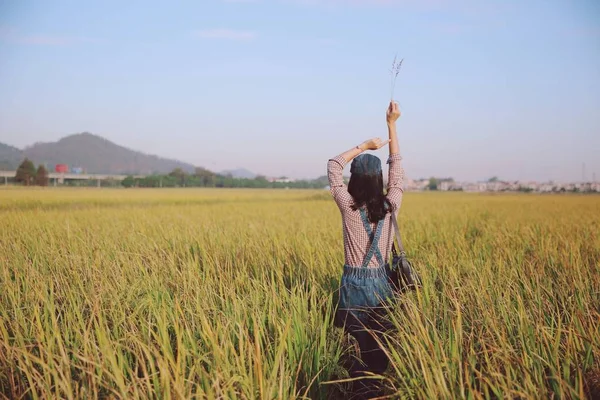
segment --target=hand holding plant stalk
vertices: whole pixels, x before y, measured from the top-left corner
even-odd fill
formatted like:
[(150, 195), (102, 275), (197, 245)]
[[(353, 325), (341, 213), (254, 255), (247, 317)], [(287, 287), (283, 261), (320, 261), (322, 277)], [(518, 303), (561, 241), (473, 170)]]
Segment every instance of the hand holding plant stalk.
[(388, 124), (394, 124), (399, 118), (401, 114), (398, 104), (397, 102), (391, 101), (387, 110), (386, 115), (386, 119)]

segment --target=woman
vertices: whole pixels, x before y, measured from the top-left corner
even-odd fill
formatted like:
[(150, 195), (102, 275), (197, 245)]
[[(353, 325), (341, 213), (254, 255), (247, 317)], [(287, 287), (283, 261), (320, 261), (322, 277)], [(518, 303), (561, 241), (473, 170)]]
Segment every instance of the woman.
[[(382, 374), (388, 366), (388, 359), (385, 353), (380, 347), (376, 336), (380, 336), (388, 328), (381, 317), (386, 301), (392, 298), (392, 289), (387, 280), (388, 258), (393, 242), (394, 235), (391, 217), (396, 219), (403, 193), (403, 173), (395, 123), (400, 116), (398, 104), (391, 101), (386, 114), (389, 134), (389, 138), (386, 142), (378, 138), (368, 140), (328, 161), (328, 176), (331, 192), (341, 212), (343, 225), (345, 263), (340, 287), (338, 308), (336, 314), (336, 325), (344, 327), (346, 331), (356, 338), (360, 348), (362, 365), (354, 365), (349, 369), (352, 377), (363, 376), (367, 373)], [(360, 154), (367, 150), (377, 150), (389, 142), (389, 170), (387, 191), (384, 195), (381, 162), (378, 157), (368, 154)], [(361, 383), (363, 396), (377, 395), (376, 380), (368, 379)], [(351, 177), (347, 188), (344, 184), (342, 174), (345, 165), (351, 161)]]

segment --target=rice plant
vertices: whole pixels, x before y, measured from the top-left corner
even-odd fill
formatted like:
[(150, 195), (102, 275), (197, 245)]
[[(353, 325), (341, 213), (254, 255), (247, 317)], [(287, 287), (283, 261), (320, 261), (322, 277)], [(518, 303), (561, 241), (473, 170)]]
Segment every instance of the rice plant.
[[(331, 308), (343, 261), (342, 235), (338, 210), (325, 191), (175, 190), (41, 190), (13, 189), (0, 191), (0, 392), (3, 397), (40, 399), (149, 398), (256, 399), (345, 398), (348, 385), (343, 361), (351, 351), (351, 342), (331, 323)], [(454, 398), (477, 399), (520, 398), (592, 398), (599, 393), (600, 360), (600, 198), (592, 196), (486, 195), (443, 193), (406, 193), (399, 220), (409, 257), (424, 279), (422, 290), (400, 297), (390, 317), (396, 328), (384, 341), (392, 364), (383, 378), (390, 398)]]

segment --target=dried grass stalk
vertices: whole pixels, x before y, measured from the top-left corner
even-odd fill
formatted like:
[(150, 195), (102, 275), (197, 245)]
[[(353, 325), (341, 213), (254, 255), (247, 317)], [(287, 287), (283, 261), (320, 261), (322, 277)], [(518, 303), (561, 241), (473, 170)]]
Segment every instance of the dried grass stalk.
[(403, 59), (402, 59), (398, 61), (397, 59), (397, 55), (396, 55), (393, 60), (392, 67), (390, 70), (391, 84), (391, 101), (393, 101), (394, 97), (394, 93), (397, 77), (400, 71), (402, 65)]

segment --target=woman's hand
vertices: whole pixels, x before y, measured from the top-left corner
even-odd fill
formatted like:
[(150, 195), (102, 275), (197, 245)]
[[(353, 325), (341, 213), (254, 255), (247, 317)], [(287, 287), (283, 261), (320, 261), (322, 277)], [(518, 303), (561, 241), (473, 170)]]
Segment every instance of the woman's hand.
[(387, 123), (390, 124), (394, 123), (397, 121), (401, 114), (399, 108), (398, 103), (391, 101), (387, 110), (386, 115)]
[(358, 146), (362, 151), (369, 150), (377, 150), (384, 146), (391, 141), (389, 140), (383, 141), (379, 138), (373, 138), (364, 142), (360, 145)]

